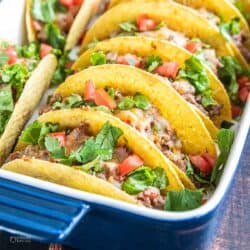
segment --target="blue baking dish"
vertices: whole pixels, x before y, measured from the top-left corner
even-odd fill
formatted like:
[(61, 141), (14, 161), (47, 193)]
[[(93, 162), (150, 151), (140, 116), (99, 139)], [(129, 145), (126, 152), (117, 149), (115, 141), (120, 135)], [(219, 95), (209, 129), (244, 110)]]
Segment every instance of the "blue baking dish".
[(46, 243), (61, 243), (75, 248), (96, 250), (101, 249), (117, 250), (138, 249), (169, 249), (173, 250), (178, 249), (192, 250), (197, 249), (209, 249), (217, 225), (221, 205), (226, 197), (235, 174), (243, 147), (245, 143), (250, 124), (250, 101), (248, 101), (238, 129), (236, 138), (218, 187), (208, 202), (200, 208), (191, 211), (179, 213), (173, 212), (158, 211), (125, 203), (101, 196), (80, 191), (3, 170), (0, 170), (0, 230), (23, 236)]

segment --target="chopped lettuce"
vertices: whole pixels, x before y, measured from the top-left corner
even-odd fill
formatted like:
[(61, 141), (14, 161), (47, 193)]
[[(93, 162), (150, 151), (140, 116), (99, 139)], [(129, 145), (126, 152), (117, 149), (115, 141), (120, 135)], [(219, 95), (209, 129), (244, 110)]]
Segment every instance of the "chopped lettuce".
[(55, 12), (55, 5), (57, 1), (58, 0), (46, 0), (48, 1), (40, 0), (32, 0), (32, 14), (33, 18), (39, 21), (46, 22), (50, 22), (54, 21), (56, 17)]
[(138, 193), (143, 191), (150, 186), (159, 188), (161, 190), (165, 189), (167, 185), (168, 181), (165, 171), (162, 168), (158, 167), (154, 169), (152, 169), (146, 166), (142, 166), (140, 167), (129, 174), (128, 175), (127, 179), (123, 182), (122, 187), (123, 190), (129, 194), (138, 194)]
[(7, 86), (0, 88), (0, 135), (4, 132), (5, 128), (10, 117), (14, 109), (14, 101), (12, 95), (12, 90), (10, 85), (7, 85)]
[(176, 192), (177, 191), (170, 191), (167, 193), (165, 205), (165, 210), (170, 211), (178, 211), (178, 212), (190, 210), (197, 208), (201, 205), (202, 199), (202, 191), (200, 190), (194, 190), (184, 189), (184, 190)]
[(44, 144), (44, 140), (47, 135), (52, 132), (56, 132), (58, 130), (58, 126), (54, 124), (48, 123), (41, 123), (37, 121), (36, 121), (31, 124), (25, 129), (20, 137), (20, 141), (26, 143), (32, 144), (34, 145), (38, 144), (41, 146), (45, 145)]
[(230, 150), (234, 140), (234, 133), (232, 130), (228, 129), (220, 129), (220, 130), (217, 136), (217, 142), (220, 150), (220, 154), (216, 162), (212, 173), (210, 182), (216, 184), (217, 184), (219, 180), (223, 170), (225, 164), (230, 152)]

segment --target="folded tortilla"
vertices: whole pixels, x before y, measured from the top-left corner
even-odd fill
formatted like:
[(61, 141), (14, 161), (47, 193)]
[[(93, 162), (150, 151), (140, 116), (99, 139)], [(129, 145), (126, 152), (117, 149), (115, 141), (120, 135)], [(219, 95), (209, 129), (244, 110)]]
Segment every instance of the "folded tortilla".
[(17, 138), (21, 132), (25, 124), (32, 114), (34, 110), (38, 104), (45, 91), (49, 86), (51, 80), (57, 65), (57, 61), (54, 55), (50, 54), (41, 60), (39, 64), (30, 77), (26, 83), (22, 93), (19, 99), (16, 104), (13, 112), (3, 134), (1, 135), (0, 140), (0, 166), (4, 161), (5, 159), (11, 151), (15, 143)]

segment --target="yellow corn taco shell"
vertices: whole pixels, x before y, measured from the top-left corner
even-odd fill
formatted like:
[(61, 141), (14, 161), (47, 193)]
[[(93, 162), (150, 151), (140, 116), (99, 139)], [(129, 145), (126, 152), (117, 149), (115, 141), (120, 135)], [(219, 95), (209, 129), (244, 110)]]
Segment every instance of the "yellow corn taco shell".
[[(73, 70), (79, 71), (86, 68), (91, 65), (90, 59), (93, 52), (102, 51), (105, 53), (110, 52), (114, 52), (120, 54), (125, 54), (129, 53), (141, 57), (146, 57), (152, 55), (158, 56), (164, 61), (174, 61), (178, 63), (182, 68), (185, 64), (185, 61), (193, 55), (184, 49), (175, 45), (172, 43), (144, 37), (118, 37), (97, 43), (95, 47), (91, 49), (89, 49), (84, 53), (80, 57), (73, 65)], [(201, 117), (213, 138), (215, 138), (217, 134), (217, 129), (212, 122), (219, 126), (223, 121), (229, 121), (232, 119), (231, 110), (231, 105), (229, 97), (223, 85), (213, 73), (210, 68), (204, 65), (204, 69), (205, 68), (210, 81), (211, 87), (213, 91), (213, 98), (219, 103), (223, 105), (223, 107), (221, 115), (214, 118), (213, 122), (205, 115), (197, 109), (197, 111)]]
[[(184, 187), (175, 170), (176, 166), (165, 157), (156, 147), (153, 143), (144, 137), (138, 132), (126, 124), (122, 122), (117, 118), (109, 114), (99, 111), (87, 109), (73, 109), (69, 110), (65, 110), (53, 111), (45, 114), (39, 117), (37, 121), (44, 122), (57, 123), (62, 129), (67, 128), (74, 128), (79, 126), (84, 122), (88, 123), (90, 126), (91, 133), (97, 134), (98, 132), (107, 121), (112, 125), (119, 128), (123, 131), (123, 135), (118, 144), (122, 144), (126, 143), (129, 149), (143, 159), (145, 164), (150, 167), (162, 167), (165, 171), (169, 181), (169, 186), (168, 184), (167, 190), (182, 190)], [(186, 187), (193, 189), (195, 185), (185, 176), (181, 176), (182, 180)], [(21, 150), (28, 145), (26, 145), (18, 142), (16, 150)], [(97, 185), (94, 182), (93, 185)], [(49, 166), (48, 169), (49, 172)]]
[[(77, 44), (83, 33), (93, 13), (93, 9), (95, 5), (100, 3), (102, 1), (100, 0), (85, 0), (82, 5), (72, 25), (67, 37), (65, 47), (65, 51), (70, 50)], [(31, 12), (32, 4), (32, 0), (26, 0), (26, 25), (28, 40), (30, 42), (36, 41), (35, 33), (33, 28), (32, 21), (32, 16)]]
[[(185, 6), (169, 1), (164, 1), (139, 1), (120, 4), (109, 10), (97, 20), (87, 33), (83, 41), (81, 49), (82, 52), (87, 49), (89, 44), (97, 39), (99, 41), (109, 38), (112, 33), (119, 30), (119, 24), (128, 21), (134, 20), (141, 15), (146, 15), (155, 20), (160, 22), (164, 22), (169, 28), (182, 33), (191, 38), (199, 38), (204, 42), (214, 48), (219, 56), (223, 56), (227, 55), (236, 56), (240, 63), (245, 67), (249, 67), (246, 61), (241, 54), (236, 46), (231, 41), (227, 41), (221, 34), (217, 28), (209, 23), (209, 21), (204, 18), (194, 10)], [(102, 24), (105, 23), (105, 26)]]
[(19, 159), (10, 162), (4, 165), (3, 169), (13, 172), (21, 174), (51, 182), (69, 187), (80, 190), (105, 196), (130, 203), (135, 204), (139, 203), (133, 197), (122, 191), (105, 181), (83, 172), (60, 164), (52, 163), (40, 160), (34, 159), (27, 159), (23, 160)]
[(15, 143), (17, 138), (21, 132), (25, 124), (31, 115), (38, 104), (45, 91), (49, 86), (52, 77), (57, 65), (57, 61), (54, 55), (49, 55), (43, 58), (28, 80), (22, 93), (18, 101), (15, 105), (14, 110), (4, 132), (0, 137), (0, 165), (2, 164), (7, 156), (11, 151)]
[(187, 154), (201, 154), (208, 151), (211, 155), (216, 156), (216, 151), (214, 142), (203, 122), (197, 114), (180, 95), (163, 81), (151, 74), (131, 66), (119, 65), (103, 65), (88, 68), (70, 77), (56, 90), (55, 94), (59, 93), (62, 97), (66, 97), (74, 93), (84, 96), (85, 83), (89, 80), (92, 80), (97, 88), (103, 88), (107, 86), (120, 89), (126, 94), (133, 95), (140, 93), (146, 96), (154, 106), (158, 108), (163, 117), (165, 117), (176, 131), (183, 144), (185, 150)]

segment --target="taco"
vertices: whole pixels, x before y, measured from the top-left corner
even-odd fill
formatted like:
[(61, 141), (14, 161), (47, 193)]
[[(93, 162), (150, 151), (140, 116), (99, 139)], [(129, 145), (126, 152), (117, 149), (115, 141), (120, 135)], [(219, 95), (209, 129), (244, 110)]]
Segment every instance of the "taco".
[(70, 50), (77, 44), (84, 32), (86, 26), (88, 22), (93, 14), (93, 9), (101, 0), (85, 0), (87, 1), (79, 0), (70, 1), (58, 0), (50, 0), (46, 1), (40, 0), (26, 0), (26, 23), (28, 36), (28, 40), (31, 42), (36, 41), (48, 44), (57, 49), (66, 50), (64, 51)]
[(248, 0), (229, 0), (230, 2), (236, 6), (248, 22), (249, 26), (250, 24), (250, 1)]
[[(226, 39), (230, 40), (235, 44), (231, 47), (235, 52), (240, 57), (242, 61), (250, 62), (250, 51), (249, 53), (250, 45), (250, 31), (247, 23), (244, 17), (236, 7), (227, 0), (223, 0), (219, 2), (215, 0), (204, 1), (202, 0), (174, 0), (179, 3), (197, 10), (199, 14), (207, 19), (210, 23), (212, 25), (220, 29), (221, 33)], [(126, 1), (123, 0), (116, 0), (110, 2), (110, 7)], [(169, 0), (148, 0), (150, 2), (165, 2)], [(141, 0), (141, 2), (148, 2), (145, 0)], [(241, 51), (242, 55), (239, 55)]]
[[(198, 110), (204, 114), (201, 118), (208, 120), (209, 116), (218, 126), (224, 121), (229, 121), (232, 119), (231, 112), (231, 107), (230, 100), (226, 92), (224, 87), (212, 72), (206, 65), (203, 66), (199, 59), (185, 50), (169, 42), (165, 42), (144, 37), (134, 37), (117, 37), (112, 39), (97, 43), (95, 47), (86, 51), (80, 57), (74, 64), (72, 68), (77, 71), (87, 68), (91, 65), (114, 64), (114, 63), (131, 65), (160, 76), (165, 82), (169, 84), (188, 102), (195, 106)], [(198, 86), (196, 81), (192, 76), (196, 75), (200, 80)], [(216, 128), (212, 129), (214, 131), (213, 136), (217, 134)]]
[[(82, 190), (107, 196), (117, 199), (133, 203), (143, 202), (147, 206), (162, 209), (164, 204), (164, 197), (167, 191), (182, 191), (184, 187), (175, 172), (172, 163), (160, 153), (160, 151), (148, 140), (142, 136), (136, 131), (113, 116), (103, 112), (99, 111), (84, 109), (73, 109), (71, 110), (63, 110), (50, 112), (39, 117), (38, 120), (28, 126), (23, 132), (16, 147), (16, 151), (10, 155), (8, 164), (3, 167), (5, 169), (64, 185)], [(148, 193), (153, 195), (152, 199), (146, 199)], [(190, 187), (194, 190), (194, 184)]]
[[(190, 106), (170, 87), (156, 77), (150, 74), (130, 66), (118, 65), (103, 65), (89, 68), (70, 77), (58, 88), (50, 99), (48, 105), (41, 110), (41, 114), (54, 110), (90, 107), (110, 113), (137, 130), (154, 143), (163, 154), (179, 167), (175, 169), (185, 186), (189, 185), (184, 173), (186, 172), (189, 161), (194, 158), (209, 158), (211, 163), (206, 165), (206, 170), (199, 168), (204, 166), (196, 166), (207, 178), (211, 172), (216, 156), (215, 144), (212, 139), (202, 121)], [(190, 154), (193, 157), (189, 158)]]
[[(96, 45), (98, 41), (118, 36), (144, 36), (156, 38), (161, 40), (170, 41), (194, 54), (198, 53), (201, 60), (208, 65), (224, 84), (227, 90), (233, 105), (233, 116), (236, 117), (241, 113), (241, 106), (244, 105), (248, 91), (245, 85), (242, 91), (242, 85), (238, 83), (243, 79), (249, 79), (250, 74), (248, 65), (242, 58), (240, 53), (234, 55), (232, 48), (216, 28), (195, 11), (182, 5), (163, 1), (154, 2), (150, 1), (145, 2), (137, 1), (118, 5), (111, 9), (101, 16), (87, 33), (83, 41), (82, 50)], [(105, 27), (102, 26), (105, 22)]]
[(48, 87), (57, 63), (54, 55), (44, 55), (38, 45), (32, 44), (22, 47), (18, 47), (8, 42), (0, 41), (0, 165), (2, 164), (6, 157), (10, 152), (18, 136), (21, 132), (23, 127), (33, 112), (44, 92)]

